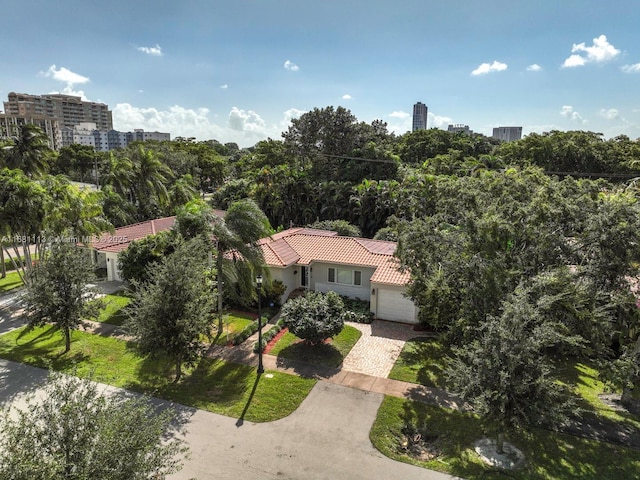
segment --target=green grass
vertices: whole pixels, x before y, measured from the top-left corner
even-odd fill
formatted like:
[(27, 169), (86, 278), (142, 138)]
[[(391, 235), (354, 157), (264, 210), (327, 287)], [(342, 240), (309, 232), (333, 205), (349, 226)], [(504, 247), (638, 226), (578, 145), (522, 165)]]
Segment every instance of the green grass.
[(125, 309), (133, 300), (129, 294), (125, 292), (118, 292), (114, 294), (105, 295), (102, 299), (105, 305), (96, 321), (121, 326), (126, 321), (128, 317), (125, 311)]
[(0, 279), (0, 292), (8, 291), (23, 285), (23, 283), (17, 271), (11, 271), (7, 273), (5, 278)]
[[(528, 462), (524, 469), (507, 473), (496, 470), (483, 464), (473, 450), (473, 443), (484, 436), (479, 420), (471, 414), (418, 403), (394, 397), (385, 397), (370, 432), (370, 438), (376, 448), (390, 458), (458, 476), (471, 480), (479, 479), (486, 480), (511, 478), (519, 480), (574, 479), (612, 480), (637, 478), (640, 471), (640, 451), (606, 443), (536, 429), (506, 438), (525, 453)], [(437, 436), (435, 443), (442, 453), (436, 458), (428, 461), (421, 461), (407, 454), (400, 446), (404, 436), (401, 430), (407, 422), (422, 428), (425, 434)]]
[(250, 314), (246, 314), (238, 312), (230, 312), (223, 315), (223, 323), (224, 327), (223, 330), (219, 336), (217, 334), (217, 329), (218, 319), (216, 318), (213, 323), (214, 325), (212, 337), (217, 345), (224, 345), (233, 340), (234, 337), (248, 326), (256, 321), (256, 318)]
[(625, 412), (616, 411), (604, 403), (598, 396), (606, 391), (606, 387), (600, 378), (598, 370), (587, 361), (569, 360), (564, 359), (556, 362), (556, 373), (562, 382), (572, 387), (580, 399), (579, 407), (591, 414), (640, 429), (640, 420), (635, 416)]
[(331, 343), (325, 343), (312, 346), (306, 345), (297, 337), (289, 332), (285, 333), (271, 350), (269, 354), (291, 360), (299, 361), (329, 367), (338, 367), (361, 336), (361, 332), (357, 329), (346, 324), (342, 331), (332, 339)]
[(228, 363), (215, 359), (204, 359), (193, 369), (185, 369), (183, 380), (177, 384), (173, 383), (174, 365), (165, 357), (141, 356), (133, 343), (78, 331), (72, 332), (71, 352), (63, 355), (64, 346), (62, 337), (55, 327), (47, 326), (28, 331), (24, 328), (13, 331), (0, 337), (0, 357), (29, 365), (71, 373), (84, 377), (90, 376), (95, 381), (152, 395), (186, 405), (255, 422), (272, 421), (286, 416), (293, 412), (307, 395), (315, 383), (313, 379), (306, 379), (274, 371), (268, 371), (274, 376), (268, 379), (265, 374), (258, 378), (253, 367)]
[(389, 378), (412, 383), (420, 384), (431, 387), (445, 388), (445, 381), (444, 374), (446, 367), (446, 356), (450, 354), (449, 349), (443, 346), (441, 342), (434, 338), (415, 338), (406, 342), (400, 355), (396, 361), (389, 375)]

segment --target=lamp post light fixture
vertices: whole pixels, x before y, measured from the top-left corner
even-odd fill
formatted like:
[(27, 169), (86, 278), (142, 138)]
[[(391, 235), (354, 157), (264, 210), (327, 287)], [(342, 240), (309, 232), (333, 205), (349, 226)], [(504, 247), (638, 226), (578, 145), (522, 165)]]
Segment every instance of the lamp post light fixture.
[(258, 364), (257, 373), (261, 375), (264, 371), (263, 362), (262, 354), (263, 356), (262, 333), (262, 327), (261, 304), (261, 292), (263, 279), (262, 275), (256, 275), (256, 282), (258, 293)]

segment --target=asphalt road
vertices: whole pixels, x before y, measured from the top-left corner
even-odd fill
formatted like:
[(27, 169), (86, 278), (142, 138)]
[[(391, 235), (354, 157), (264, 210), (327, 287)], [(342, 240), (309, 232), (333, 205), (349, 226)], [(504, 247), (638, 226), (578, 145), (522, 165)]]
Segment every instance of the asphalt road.
[[(192, 451), (181, 472), (169, 477), (173, 480), (196, 479), (204, 480), (257, 478), (263, 480), (275, 479), (388, 480), (450, 480), (454, 477), (391, 460), (378, 452), (369, 441), (368, 435), (383, 395), (320, 381), (298, 409), (288, 417), (274, 422), (255, 424), (203, 411), (176, 405), (183, 423), (181, 436), (187, 443)], [(46, 379), (47, 371), (0, 359), (0, 404), (22, 405), (25, 392), (37, 392)], [(164, 408), (172, 405), (162, 400), (153, 400), (159, 407)]]

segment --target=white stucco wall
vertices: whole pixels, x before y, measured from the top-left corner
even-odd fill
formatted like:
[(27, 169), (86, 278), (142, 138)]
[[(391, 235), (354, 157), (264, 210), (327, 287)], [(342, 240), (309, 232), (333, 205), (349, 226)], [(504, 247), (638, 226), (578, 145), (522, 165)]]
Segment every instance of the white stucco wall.
[(104, 253), (106, 257), (107, 275), (107, 281), (124, 281), (118, 268), (117, 257), (117, 253), (109, 252)]

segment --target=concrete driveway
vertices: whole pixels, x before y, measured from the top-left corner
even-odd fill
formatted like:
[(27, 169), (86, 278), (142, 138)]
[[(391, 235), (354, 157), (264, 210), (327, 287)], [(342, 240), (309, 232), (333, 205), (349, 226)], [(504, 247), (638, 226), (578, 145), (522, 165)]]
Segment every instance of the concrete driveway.
[[(296, 411), (288, 417), (271, 423), (255, 424), (207, 412), (179, 406), (186, 430), (181, 435), (190, 446), (191, 456), (181, 471), (169, 478), (176, 480), (196, 478), (201, 480), (257, 478), (261, 479), (414, 480), (450, 480), (454, 477), (391, 460), (379, 453), (370, 443), (368, 434), (382, 399), (382, 395), (320, 381)], [(20, 403), (25, 391), (36, 391), (46, 378), (47, 371), (0, 359), (0, 403)], [(158, 406), (169, 406), (168, 402), (156, 400)]]

